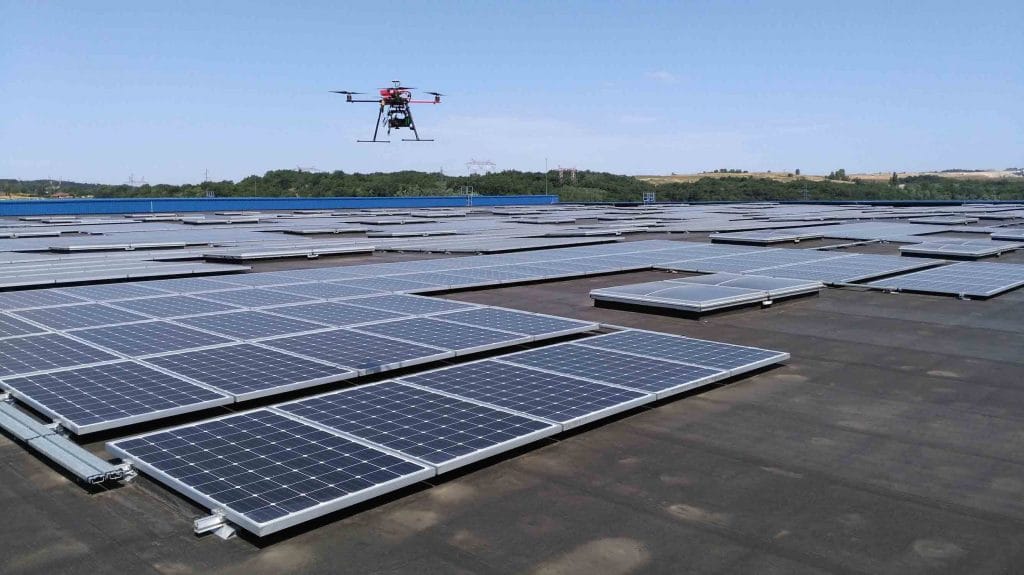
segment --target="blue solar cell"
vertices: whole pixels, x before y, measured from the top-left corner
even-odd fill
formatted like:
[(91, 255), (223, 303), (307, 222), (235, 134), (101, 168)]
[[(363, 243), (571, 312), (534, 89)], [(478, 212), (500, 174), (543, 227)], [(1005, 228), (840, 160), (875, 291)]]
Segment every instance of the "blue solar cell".
[(10, 310), (52, 306), (86, 302), (86, 299), (63, 293), (53, 289), (30, 290), (5, 292), (0, 292), (0, 310)]
[(562, 424), (566, 428), (574, 427), (653, 400), (653, 395), (597, 383), (568, 376), (553, 374), (529, 368), (485, 360), (403, 377), (400, 380), (432, 390), (447, 393)]
[(363, 386), (284, 404), (276, 407), (288, 413), (394, 450), (437, 466), (440, 471), (446, 471), (558, 432), (559, 426), (395, 382), (389, 381), (378, 384)]
[(46, 330), (38, 327), (5, 314), (0, 313), (0, 338), (25, 335), (45, 332)]
[(5, 379), (3, 384), (22, 400), (59, 420), (72, 431), (79, 434), (92, 432), (228, 403), (229, 397), (133, 362), (126, 361), (21, 377)]
[(207, 315), (180, 319), (176, 322), (190, 326), (240, 339), (246, 340), (305, 332), (323, 328), (324, 326), (305, 321), (258, 311), (241, 311), (230, 313)]
[(92, 303), (86, 304), (33, 309), (10, 312), (16, 316), (41, 324), (53, 329), (63, 330), (115, 324), (148, 319), (146, 316), (102, 304)]
[(61, 335), (49, 333), (5, 339), (0, 347), (0, 376), (16, 375), (112, 360), (117, 359), (115, 355)]
[(785, 353), (763, 349), (690, 338), (668, 334), (635, 330), (623, 331), (580, 340), (577, 344), (664, 360), (673, 361), (719, 369), (728, 370), (732, 373), (736, 370), (747, 370), (777, 362), (783, 361), (790, 356)]
[(522, 365), (595, 380), (600, 382), (657, 394), (663, 397), (715, 381), (729, 375), (726, 371), (646, 358), (600, 349), (571, 344), (566, 344), (540, 348), (500, 357), (500, 360)]
[(134, 462), (136, 466), (162, 481), (186, 486), (194, 498), (211, 508), (222, 509), (233, 522), (261, 536), (360, 502), (428, 478), (435, 473), (432, 469), (341, 437), (268, 410), (258, 410), (110, 443), (108, 449)]
[(384, 320), (408, 317), (404, 314), (350, 305), (338, 302), (323, 302), (273, 308), (272, 313), (317, 322), (322, 324), (340, 327)]
[(183, 295), (172, 295), (163, 297), (145, 298), (121, 301), (114, 303), (117, 307), (156, 318), (169, 318), (233, 310), (238, 308), (234, 306)]
[(207, 333), (164, 321), (151, 321), (147, 322), (101, 327), (73, 332), (75, 336), (94, 344), (131, 357), (135, 357), (227, 343), (232, 340), (216, 335)]
[(379, 371), (450, 357), (451, 352), (343, 329), (265, 340), (264, 345), (344, 366), (368, 372)]
[(306, 301), (314, 301), (313, 298), (258, 288), (252, 288), (218, 292), (202, 293), (201, 297), (211, 300), (249, 308), (295, 303)]
[(487, 307), (460, 311), (443, 314), (437, 318), (460, 323), (492, 329), (537, 336), (577, 332), (598, 329), (594, 323), (517, 311), (507, 309)]
[(354, 329), (392, 338), (398, 338), (417, 343), (458, 351), (479, 350), (522, 343), (530, 339), (521, 335), (443, 321), (430, 318), (408, 318), (393, 321), (366, 325)]
[(431, 284), (389, 277), (375, 277), (373, 278), (362, 278), (349, 280), (345, 280), (339, 283), (346, 286), (369, 289), (381, 292), (396, 292), (420, 290), (430, 288)]
[(355, 297), (382, 293), (381, 291), (372, 289), (366, 289), (350, 285), (336, 283), (318, 282), (285, 286), (281, 286), (270, 288), (274, 291), (325, 299)]
[(376, 296), (346, 300), (348, 304), (407, 314), (417, 315), (473, 308), (477, 306), (433, 298), (410, 295), (396, 294), (387, 294), (389, 295)]
[(239, 401), (344, 379), (357, 375), (353, 371), (305, 359), (281, 352), (249, 344), (235, 345), (197, 350), (149, 358), (146, 362), (218, 389), (235, 396)]
[(237, 285), (206, 278), (196, 278), (188, 277), (186, 278), (176, 278), (153, 281), (149, 281), (144, 284), (145, 286), (163, 290), (174, 293), (183, 294), (195, 293), (228, 289), (237, 287)]
[(99, 302), (151, 296), (165, 295), (169, 292), (163, 290), (144, 286), (137, 283), (111, 283), (62, 288), (56, 291), (86, 299)]

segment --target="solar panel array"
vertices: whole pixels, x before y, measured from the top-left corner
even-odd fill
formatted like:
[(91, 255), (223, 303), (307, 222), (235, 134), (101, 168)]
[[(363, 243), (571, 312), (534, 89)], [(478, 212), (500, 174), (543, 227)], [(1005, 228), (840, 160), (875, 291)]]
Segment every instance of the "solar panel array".
[[(151, 261), (132, 259), (114, 259), (77, 262), (70, 265), (40, 265), (32, 261), (3, 263), (0, 275), (0, 288), (6, 288), (63, 285), (89, 281), (134, 280), (191, 275), (221, 274), (249, 270), (248, 266), (199, 262)], [(6, 242), (29, 241), (31, 240), (6, 240)], [(132, 246), (125, 246), (117, 249), (126, 249)]]
[[(528, 334), (430, 316), (486, 309), (476, 305), (380, 291), (294, 276), (302, 270), (213, 279), (184, 278), (137, 284), (105, 284), (23, 293), (0, 294), (0, 330), (0, 387), (55, 418), (73, 432), (86, 433), (208, 407), (210, 402), (192, 392), (195, 386), (230, 402), (243, 401), (363, 375), (535, 340), (597, 329), (597, 324), (502, 309), (504, 323), (551, 327)], [(198, 397), (170, 409), (154, 402), (133, 405), (130, 416), (110, 411), (109, 422), (74, 419), (61, 399), (86, 398), (106, 372), (101, 370), (91, 378), (75, 377), (76, 370), (119, 361), (148, 374), (150, 369), (163, 375), (163, 385), (180, 387), (183, 397)], [(44, 385), (57, 385), (58, 377), (67, 379), (59, 397), (45, 392)], [(45, 376), (43, 385), (29, 386), (20, 378)], [(344, 281), (355, 275), (332, 269), (330, 277)]]
[(811, 280), (832, 284), (854, 282), (936, 265), (944, 262), (915, 260), (893, 256), (866, 254), (839, 254), (832, 252), (773, 248), (739, 254), (715, 255), (711, 252), (692, 253), (690, 258), (664, 263), (658, 263), (655, 267), (668, 270), (711, 273), (722, 272)]
[[(297, 358), (332, 365), (338, 377), (371, 373), (495, 347), (594, 329), (591, 323), (389, 292), (393, 290), (414, 292), (642, 269), (656, 266), (676, 269), (723, 270), (816, 281), (850, 282), (935, 264), (908, 258), (669, 241), (648, 240), (516, 253), (226, 276), (211, 278), (181, 278), (129, 284), (108, 284), (0, 294), (0, 335), (5, 347), (0, 353), (0, 378), (23, 376), (117, 360), (144, 362), (149, 357), (248, 342)], [(724, 282), (713, 286), (686, 286), (671, 289), (688, 292), (713, 290), (757, 294), (758, 287)], [(276, 391), (259, 386), (232, 398)], [(1011, 285), (1001, 278), (993, 278), (998, 286)]]
[(659, 281), (595, 289), (590, 292), (590, 296), (595, 302), (637, 305), (664, 308), (693, 313), (699, 313), (731, 307), (770, 302), (772, 297), (764, 290), (716, 285), (687, 284), (670, 281)]
[(434, 466), (442, 473), (558, 432), (559, 426), (467, 400), (441, 394), (392, 381), (387, 381), (313, 397), (276, 406), (281, 411), (396, 451)]
[(1024, 265), (983, 262), (964, 262), (897, 276), (872, 282), (868, 286), (892, 290), (947, 294), (963, 297), (991, 297), (1020, 286), (1024, 285)]
[(709, 236), (713, 242), (761, 244), (761, 245), (784, 242), (797, 242), (801, 240), (823, 238), (823, 232), (810, 229), (800, 230), (782, 229), (774, 230), (756, 230), (741, 232), (714, 233)]
[(4, 386), (14, 395), (40, 411), (58, 420), (73, 433), (82, 434), (127, 425), (137, 422), (230, 403), (230, 396), (185, 381), (135, 362), (125, 361), (14, 378), (4, 379)]
[(1024, 243), (1019, 242), (984, 240), (961, 240), (945, 238), (936, 238), (936, 240), (903, 246), (899, 248), (901, 254), (924, 256), (951, 257), (963, 259), (975, 259), (988, 256), (998, 255), (1024, 247)]
[(259, 410), (107, 444), (112, 452), (133, 461), (139, 469), (186, 493), (209, 508), (224, 510), (236, 524), (258, 535), (265, 535), (423, 480), (433, 475), (433, 469), (268, 410)]
[[(211, 509), (219, 509), (235, 524), (262, 536), (515, 448), (569, 429), (775, 361), (783, 361), (789, 354), (669, 335), (627, 331), (439, 369), (279, 404), (248, 412), (108, 443), (108, 450), (133, 463), (140, 470)], [(653, 344), (644, 348), (638, 338)], [(608, 352), (604, 347), (623, 348)]]

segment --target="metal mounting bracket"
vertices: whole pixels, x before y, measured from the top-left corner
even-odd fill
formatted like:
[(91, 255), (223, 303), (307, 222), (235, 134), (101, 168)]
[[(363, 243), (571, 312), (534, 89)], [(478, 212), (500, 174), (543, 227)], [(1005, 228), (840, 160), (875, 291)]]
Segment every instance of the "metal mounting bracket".
[(219, 510), (213, 510), (209, 516), (199, 518), (194, 521), (193, 527), (196, 534), (212, 533), (221, 539), (226, 540), (233, 538), (236, 534), (236, 529), (230, 525), (223, 512)]

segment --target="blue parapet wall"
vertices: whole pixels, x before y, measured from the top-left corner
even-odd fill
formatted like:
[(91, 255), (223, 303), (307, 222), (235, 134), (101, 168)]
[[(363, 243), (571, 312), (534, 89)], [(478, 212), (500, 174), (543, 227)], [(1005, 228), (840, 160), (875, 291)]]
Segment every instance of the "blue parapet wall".
[(440, 196), (418, 197), (327, 197), (319, 198), (239, 197), (211, 198), (151, 198), (28, 200), (0, 200), (0, 216), (21, 216), (150, 213), (168, 212), (173, 213), (224, 211), (314, 210), (323, 209), (372, 208), (428, 208), (482, 206), (545, 205), (558, 203), (558, 195), (510, 195), (506, 196)]

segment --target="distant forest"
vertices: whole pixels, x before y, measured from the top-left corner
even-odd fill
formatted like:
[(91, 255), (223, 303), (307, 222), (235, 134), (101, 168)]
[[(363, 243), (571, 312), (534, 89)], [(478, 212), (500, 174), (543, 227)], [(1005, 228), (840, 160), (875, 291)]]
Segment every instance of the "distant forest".
[(62, 196), (107, 198), (130, 197), (205, 197), (281, 196), (290, 197), (462, 195), (469, 191), (481, 195), (558, 194), (562, 202), (640, 202), (645, 192), (655, 191), (657, 201), (687, 201), (852, 200), (1024, 200), (1024, 178), (990, 179), (956, 179), (939, 176), (912, 176), (883, 182), (851, 181), (811, 181), (797, 177), (785, 180), (762, 179), (739, 174), (735, 177), (703, 178), (693, 182), (677, 182), (654, 185), (632, 177), (601, 172), (579, 171), (574, 182), (556, 173), (505, 171), (481, 175), (457, 176), (411, 171), (384, 173), (309, 172), (292, 170), (276, 170), (237, 181), (205, 182), (201, 184), (128, 186), (61, 182), (59, 187), (49, 180), (25, 181), (0, 179), (0, 196), (21, 195), (40, 197)]

